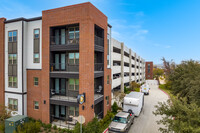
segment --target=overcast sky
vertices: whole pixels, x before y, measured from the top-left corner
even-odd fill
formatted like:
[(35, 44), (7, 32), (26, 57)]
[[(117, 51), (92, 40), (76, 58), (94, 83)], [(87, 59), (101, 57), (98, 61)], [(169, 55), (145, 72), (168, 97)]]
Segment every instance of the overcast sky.
[[(112, 31), (112, 36), (118, 40), (125, 43), (128, 47), (133, 49), (137, 53), (147, 61), (152, 61), (156, 64), (160, 64), (161, 62), (160, 58), (164, 57), (168, 60), (174, 59), (175, 63), (179, 63), (183, 60), (188, 60), (190, 59), (199, 60), (200, 56), (200, 0), (90, 0), (90, 2), (103, 12), (108, 18), (108, 22), (113, 26)], [(41, 16), (43, 10), (55, 8), (79, 3), (88, 2), (88, 0), (0, 0), (0, 17), (4, 17), (8, 19), (23, 17), (27, 18)]]

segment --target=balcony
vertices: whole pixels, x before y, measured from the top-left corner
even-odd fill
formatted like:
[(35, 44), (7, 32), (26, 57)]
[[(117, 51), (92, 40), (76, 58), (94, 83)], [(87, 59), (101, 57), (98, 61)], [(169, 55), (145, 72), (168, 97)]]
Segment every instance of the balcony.
[(51, 63), (50, 66), (50, 72), (63, 72), (61, 73), (66, 72), (79, 72), (79, 64), (70, 65), (65, 63)]
[(103, 47), (104, 47), (104, 39), (95, 35), (95, 45), (97, 45)]
[(74, 50), (79, 50), (79, 38), (71, 39), (66, 40), (66, 38), (61, 38), (61, 36), (55, 37), (56, 36), (51, 36), (50, 43), (50, 51), (59, 51)]
[(95, 63), (94, 66), (95, 64), (94, 69), (94, 71), (104, 71), (104, 64), (102, 63)]

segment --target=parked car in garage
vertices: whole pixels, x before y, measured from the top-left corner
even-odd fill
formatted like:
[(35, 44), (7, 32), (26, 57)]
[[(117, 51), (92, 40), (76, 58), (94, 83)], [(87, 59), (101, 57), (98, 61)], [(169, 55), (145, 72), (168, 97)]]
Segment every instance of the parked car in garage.
[(127, 133), (129, 130), (134, 121), (134, 114), (131, 114), (127, 112), (120, 112), (116, 114), (111, 123), (109, 126), (108, 131), (110, 133), (117, 133), (115, 132), (120, 133)]

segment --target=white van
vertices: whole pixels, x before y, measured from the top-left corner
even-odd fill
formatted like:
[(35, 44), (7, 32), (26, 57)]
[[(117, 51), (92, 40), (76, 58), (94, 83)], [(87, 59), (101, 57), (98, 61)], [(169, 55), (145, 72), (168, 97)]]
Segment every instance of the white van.
[(141, 86), (141, 90), (140, 91), (145, 94), (149, 95), (149, 89), (150, 91), (149, 85), (144, 84)]
[(124, 97), (123, 106), (123, 111), (125, 112), (134, 113), (135, 116), (139, 116), (140, 113), (143, 107), (144, 103), (144, 93), (138, 92), (132, 92), (128, 94)]

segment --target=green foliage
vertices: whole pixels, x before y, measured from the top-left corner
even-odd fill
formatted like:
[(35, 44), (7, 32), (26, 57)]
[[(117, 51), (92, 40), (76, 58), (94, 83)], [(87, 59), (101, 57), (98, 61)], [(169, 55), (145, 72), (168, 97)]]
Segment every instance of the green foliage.
[(118, 106), (116, 102), (114, 102), (112, 106), (112, 111), (113, 113), (117, 113), (118, 109)]
[(167, 133), (172, 131), (182, 133), (200, 133), (200, 79), (200, 64), (195, 61), (191, 60), (189, 61), (184, 61), (179, 65), (172, 67), (168, 64), (165, 65), (169, 67), (168, 68), (167, 81), (165, 85), (158, 86), (169, 94), (173, 94), (171, 95), (170, 96), (170, 101), (169, 99), (167, 103), (160, 103), (156, 106), (157, 110), (153, 113), (156, 115), (162, 115), (163, 118), (159, 121), (158, 120), (158, 124), (162, 124), (165, 125), (165, 128), (160, 128), (160, 132)]
[(140, 92), (140, 88), (134, 88), (134, 91), (139, 92)]
[(153, 70), (153, 74), (154, 78), (156, 78), (158, 81), (158, 78), (164, 74), (164, 70), (159, 68), (154, 68)]
[(141, 85), (135, 82), (131, 82), (130, 87), (133, 91), (135, 88), (140, 88)]
[(11, 117), (11, 111), (9, 111), (7, 107), (3, 105), (0, 105), (0, 133), (4, 133), (5, 131), (5, 120)]
[(38, 121), (35, 122), (31, 121), (26, 123), (25, 123), (21, 126), (20, 124), (17, 128), (17, 133), (38, 133), (39, 132), (41, 127), (41, 123)]
[(5, 123), (4, 122), (0, 122), (0, 133), (4, 133), (5, 129)]
[(166, 103), (161, 103), (161, 102), (156, 106), (154, 106), (158, 109), (154, 112), (152, 112), (156, 115), (162, 115), (163, 119), (157, 122), (158, 124), (162, 124), (165, 125), (165, 128), (160, 128), (159, 130), (164, 133), (168, 133), (172, 131), (179, 133), (199, 133), (200, 131), (200, 107), (196, 104), (194, 103), (188, 104), (186, 99), (178, 99), (175, 97), (171, 97), (171, 99)]
[(177, 66), (172, 74), (170, 74), (169, 79), (170, 83), (169, 87), (174, 95), (178, 95), (179, 99), (180, 97), (184, 97), (186, 98), (188, 103), (193, 102), (197, 103), (197, 105), (200, 105), (200, 69), (200, 65), (198, 62), (191, 60), (189, 61), (184, 61), (179, 65), (177, 65)]
[(140, 86), (142, 85), (135, 83), (137, 82), (131, 82), (130, 87), (131, 88), (127, 88), (125, 85), (124, 89), (124, 93), (127, 94), (128, 94), (132, 91), (140, 92)]
[[(80, 123), (77, 123), (74, 129), (73, 133), (80, 133)], [(82, 132), (85, 133), (85, 127), (86, 126), (82, 125)]]
[(53, 129), (56, 130), (57, 128), (56, 124), (55, 126), (54, 124)]
[(100, 123), (99, 123), (97, 118), (95, 118), (90, 122), (88, 123), (85, 129), (85, 132), (88, 133), (101, 133), (102, 131), (100, 130), (102, 130), (100, 126)]
[(100, 121), (100, 125), (103, 130), (107, 128), (112, 120), (113, 117), (114, 119), (114, 113), (113, 113), (109, 111), (108, 111), (105, 117)]

